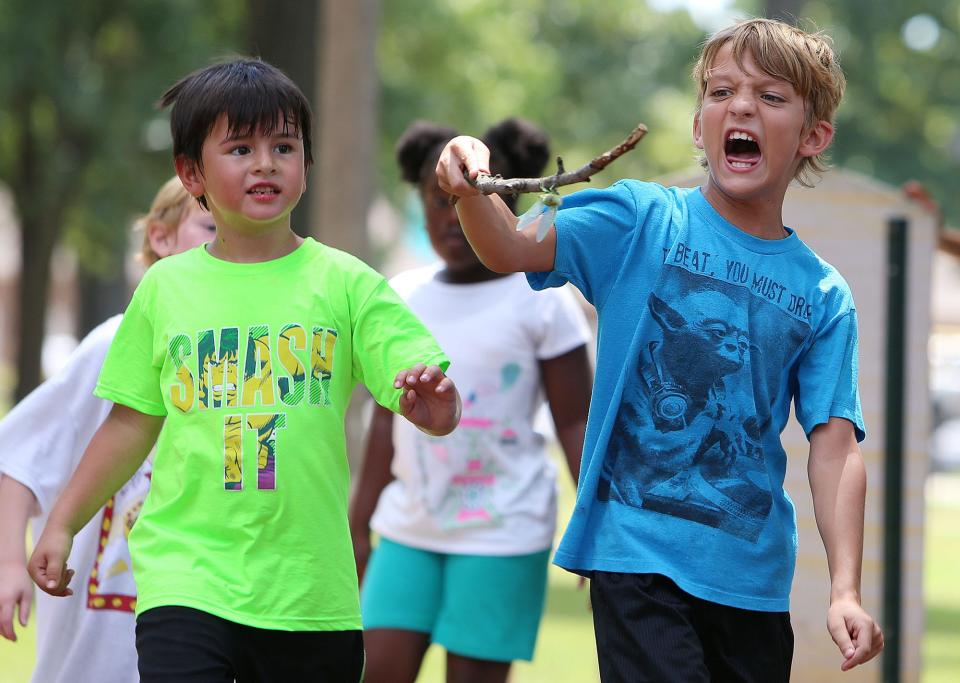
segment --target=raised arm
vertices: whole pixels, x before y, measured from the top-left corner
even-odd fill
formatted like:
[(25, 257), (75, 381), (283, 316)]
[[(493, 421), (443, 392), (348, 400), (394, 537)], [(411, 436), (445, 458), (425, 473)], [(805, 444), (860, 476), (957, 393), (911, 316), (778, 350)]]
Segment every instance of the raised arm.
[(557, 435), (575, 485), (578, 483), (585, 431), (588, 414), (592, 382), (592, 374), (586, 348), (582, 345), (557, 357), (540, 361), (543, 386), (553, 419)]
[(481, 195), (469, 181), (476, 178), (479, 171), (488, 169), (490, 152), (479, 139), (460, 135), (447, 143), (440, 156), (436, 169), (437, 178), (441, 189), (457, 197), (457, 211), (465, 234), (484, 265), (496, 272), (540, 272), (553, 270), (556, 246), (555, 231), (550, 230), (542, 242), (536, 242), (536, 225), (531, 226), (520, 232), (516, 231), (517, 219), (498, 195)]
[(863, 544), (864, 507), (866, 486), (866, 473), (852, 423), (845, 419), (833, 417), (825, 424), (818, 425), (811, 433), (808, 472), (817, 524), (826, 550), (831, 584), (830, 605), (827, 617), (827, 627), (844, 658), (840, 669), (846, 671), (875, 657), (883, 648), (883, 634), (871, 616), (862, 608), (860, 588)]
[(53, 508), (28, 564), (30, 575), (40, 588), (53, 595), (63, 596), (71, 593), (67, 587), (71, 572), (65, 571), (73, 537), (126, 481), (130, 479), (148, 455), (162, 427), (164, 418), (145, 414), (122, 405), (116, 404), (89, 444), (73, 476)]
[(370, 522), (382, 491), (392, 481), (391, 464), (394, 452), (392, 437), (393, 413), (387, 409), (375, 404), (368, 431), (364, 459), (358, 484), (351, 502), (349, 517), (350, 526), (357, 566), (358, 578), (362, 582), (367, 562), (371, 551), (370, 536)]
[(14, 625), (14, 616), (17, 615), (20, 626), (27, 626), (32, 600), (33, 586), (26, 568), (25, 537), (27, 522), (37, 504), (36, 499), (31, 490), (9, 475), (0, 475), (0, 635), (11, 641), (17, 641)]

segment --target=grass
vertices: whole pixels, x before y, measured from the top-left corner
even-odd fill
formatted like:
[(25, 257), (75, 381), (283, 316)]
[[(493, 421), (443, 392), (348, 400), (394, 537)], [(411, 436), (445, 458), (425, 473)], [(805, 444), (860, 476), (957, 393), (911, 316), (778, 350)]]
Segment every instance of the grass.
[[(939, 495), (928, 497), (926, 535), (925, 588), (927, 611), (926, 631), (923, 644), (923, 683), (953, 683), (960, 680), (960, 584), (957, 580), (960, 563), (960, 473), (948, 476), (946, 487), (938, 487)], [(551, 566), (547, 606), (534, 661), (517, 663), (512, 670), (511, 683), (587, 683), (598, 680), (591, 617), (587, 608), (587, 592), (577, 588), (577, 577)], [(27, 683), (34, 658), (35, 629), (32, 622), (28, 629), (20, 631), (20, 640), (16, 645), (0, 639), (0, 683)], [(434, 646), (428, 653), (419, 678), (419, 683), (441, 683), (444, 679), (444, 653)], [(565, 479), (561, 485), (561, 509), (565, 515), (572, 505), (572, 488)]]

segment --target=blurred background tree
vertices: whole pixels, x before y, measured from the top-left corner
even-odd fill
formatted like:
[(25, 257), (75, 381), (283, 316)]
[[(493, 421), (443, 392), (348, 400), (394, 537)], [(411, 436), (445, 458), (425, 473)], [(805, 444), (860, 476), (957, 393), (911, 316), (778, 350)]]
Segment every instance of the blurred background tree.
[[(244, 21), (244, 6), (227, 0), (206, 1), (202, 15), (193, 0), (104, 0), (100, 2), (62, 3), (49, 0), (0, 0), (0, 44), (5, 67), (0, 72), (0, 177), (10, 187), (19, 221), (22, 250), (18, 335), (19, 357), (15, 395), (18, 399), (38, 383), (52, 250), (61, 237), (77, 252), (83, 280), (90, 285), (88, 301), (113, 303), (111, 313), (125, 305), (125, 286), (115, 284), (122, 279), (122, 253), (126, 245), (131, 216), (146, 209), (160, 181), (171, 173), (167, 119), (152, 108), (165, 86), (213, 56), (233, 48)], [(97, 307), (91, 311), (83, 327), (104, 319)], [(92, 284), (96, 280), (114, 282), (114, 287), (104, 290)]]

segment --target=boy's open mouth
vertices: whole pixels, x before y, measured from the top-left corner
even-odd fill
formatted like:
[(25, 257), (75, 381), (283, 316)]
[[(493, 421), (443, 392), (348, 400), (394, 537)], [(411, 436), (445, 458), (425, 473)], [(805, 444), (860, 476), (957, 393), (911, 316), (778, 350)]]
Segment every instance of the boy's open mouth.
[(751, 168), (759, 162), (762, 156), (759, 145), (753, 136), (743, 131), (731, 131), (728, 135), (724, 145), (725, 158), (733, 168)]

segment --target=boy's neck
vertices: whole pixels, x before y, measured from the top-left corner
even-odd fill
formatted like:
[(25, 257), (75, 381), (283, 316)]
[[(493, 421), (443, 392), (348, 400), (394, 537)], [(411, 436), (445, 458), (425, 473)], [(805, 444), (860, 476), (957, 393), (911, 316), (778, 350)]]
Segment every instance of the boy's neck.
[(701, 192), (709, 204), (725, 219), (736, 228), (757, 238), (771, 240), (782, 239), (790, 235), (783, 226), (782, 215), (782, 195), (778, 198), (758, 198), (750, 200), (737, 199), (725, 194), (708, 180), (701, 188)]
[(288, 225), (282, 228), (272, 228), (259, 232), (247, 232), (234, 230), (227, 227), (217, 226), (216, 238), (207, 246), (208, 253), (218, 259), (239, 263), (254, 263), (274, 260), (287, 255), (303, 243), (304, 239), (295, 233)]

